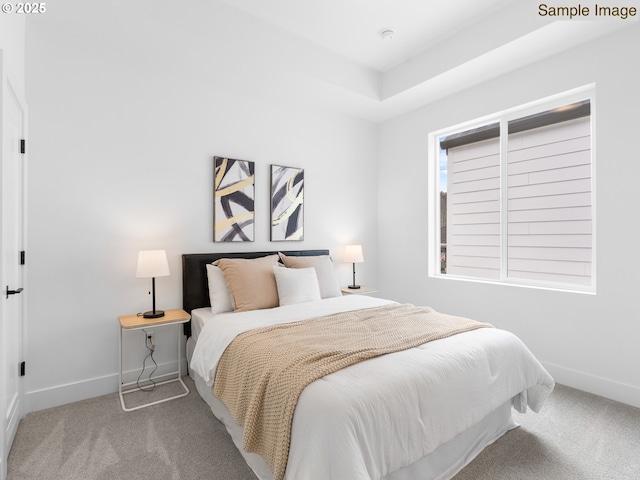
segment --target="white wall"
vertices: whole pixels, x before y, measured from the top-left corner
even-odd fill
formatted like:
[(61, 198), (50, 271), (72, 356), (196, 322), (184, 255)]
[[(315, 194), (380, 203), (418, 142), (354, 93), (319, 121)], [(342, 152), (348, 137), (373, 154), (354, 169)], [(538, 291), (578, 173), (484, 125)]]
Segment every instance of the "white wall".
[[(181, 308), (181, 254), (197, 252), (317, 248), (329, 248), (339, 262), (343, 245), (356, 241), (364, 245), (367, 262), (359, 268), (359, 280), (371, 283), (377, 281), (376, 126), (335, 110), (325, 99), (333, 91), (374, 82), (367, 72), (329, 56), (312, 46), (289, 39), (268, 26), (214, 2), (198, 2), (198, 9), (173, 2), (130, 3), (105, 0), (59, 2), (45, 14), (27, 20), (26, 75), (30, 111), (29, 238), (28, 265), (30, 278), (26, 392), (30, 411), (117, 390), (119, 315), (150, 309), (147, 281), (134, 278), (137, 253), (139, 249), (166, 248), (172, 275), (157, 279), (157, 308)], [(256, 241), (249, 244), (213, 244), (212, 239), (212, 182), (214, 154), (256, 161)], [(305, 168), (305, 241), (269, 243), (269, 165), (273, 163)], [(168, 362), (174, 351), (170, 334), (157, 333), (159, 361)], [(125, 346), (134, 356), (124, 370), (139, 368), (144, 342), (129, 338)], [(350, 266), (338, 263), (342, 284), (350, 281)], [(172, 346), (162, 355), (162, 343)]]
[[(379, 151), (379, 282), (382, 296), (431, 306), (442, 311), (487, 321), (518, 334), (559, 382), (640, 407), (640, 348), (640, 314), (637, 307), (638, 283), (634, 280), (640, 267), (640, 253), (634, 233), (638, 219), (640, 164), (640, 148), (637, 140), (640, 105), (640, 61), (630, 53), (631, 46), (640, 44), (640, 28), (637, 23), (620, 32), (477, 86), (382, 124)], [(426, 274), (430, 260), (427, 254), (427, 176), (428, 132), (433, 131), (587, 84), (596, 82), (595, 122), (596, 126), (596, 195), (597, 295), (590, 295), (430, 278)]]

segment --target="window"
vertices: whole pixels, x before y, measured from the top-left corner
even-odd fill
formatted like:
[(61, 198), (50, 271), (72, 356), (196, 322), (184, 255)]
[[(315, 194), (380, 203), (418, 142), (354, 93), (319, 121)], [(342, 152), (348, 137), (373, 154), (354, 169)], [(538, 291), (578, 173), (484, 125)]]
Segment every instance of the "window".
[(592, 123), (592, 91), (564, 96), (490, 117), (484, 121), (431, 134), (431, 167), (438, 170), (435, 203), (437, 208), (431, 209), (433, 231), (438, 232), (432, 242), (435, 275), (585, 291), (592, 291), (595, 285), (594, 262)]

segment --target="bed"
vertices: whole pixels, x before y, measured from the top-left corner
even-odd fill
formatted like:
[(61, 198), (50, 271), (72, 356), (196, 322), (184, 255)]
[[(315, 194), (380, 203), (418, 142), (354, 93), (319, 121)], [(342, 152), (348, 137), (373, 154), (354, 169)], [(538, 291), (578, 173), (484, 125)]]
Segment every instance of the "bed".
[[(517, 425), (512, 418), (511, 409), (539, 411), (554, 386), (554, 381), (517, 336), (496, 328), (478, 328), (396, 352), (371, 358), (326, 375), (310, 383), (299, 396), (291, 424), (286, 469), (279, 472), (263, 457), (244, 449), (244, 433), (227, 406), (214, 395), (216, 370), (231, 341), (257, 329), (326, 319), (333, 315), (397, 307), (394, 301), (362, 295), (338, 295), (327, 291), (327, 277), (319, 282), (320, 297), (285, 299), (278, 306), (266, 308), (245, 308), (240, 295), (238, 303), (216, 310), (220, 298), (215, 297), (211, 264), (222, 259), (256, 260), (276, 257), (288, 267), (278, 267), (293, 273), (292, 269), (309, 270), (308, 265), (315, 265), (318, 278), (329, 257), (329, 250), (301, 250), (297, 251), (199, 254), (183, 254), (183, 308), (192, 314), (191, 324), (185, 326), (190, 374), (200, 395), (207, 403), (215, 416), (223, 422), (236, 446), (260, 480), (367, 479), (399, 480), (452, 478), (487, 446)], [(275, 269), (280, 280), (281, 270)]]

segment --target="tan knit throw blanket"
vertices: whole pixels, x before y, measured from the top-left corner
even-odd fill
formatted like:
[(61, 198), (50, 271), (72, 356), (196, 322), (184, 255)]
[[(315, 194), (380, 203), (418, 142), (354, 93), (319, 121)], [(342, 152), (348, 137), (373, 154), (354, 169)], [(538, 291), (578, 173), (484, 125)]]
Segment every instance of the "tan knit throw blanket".
[(218, 363), (213, 392), (228, 408), (238, 424), (244, 428), (244, 446), (247, 451), (260, 454), (268, 463), (276, 480), (281, 480), (284, 476), (288, 459), (292, 419), (299, 395), (308, 384), (324, 376), (361, 361), (389, 353), (411, 348), (433, 340), (491, 325), (464, 318), (441, 314), (428, 307), (394, 304), (385, 306), (335, 314), (310, 320), (259, 328), (240, 334), (227, 348)]

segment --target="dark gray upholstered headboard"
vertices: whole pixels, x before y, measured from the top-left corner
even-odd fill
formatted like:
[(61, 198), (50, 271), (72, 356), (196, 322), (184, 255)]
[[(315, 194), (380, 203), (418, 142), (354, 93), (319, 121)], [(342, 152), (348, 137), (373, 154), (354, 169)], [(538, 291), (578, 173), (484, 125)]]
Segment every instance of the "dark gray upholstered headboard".
[[(265, 252), (247, 252), (225, 253), (214, 253), (182, 254), (182, 261), (183, 287), (183, 309), (190, 314), (193, 309), (210, 306), (206, 265), (215, 261), (221, 258), (257, 258), (279, 253), (277, 251), (269, 251)], [(312, 250), (280, 251), (289, 256), (306, 256), (329, 255), (329, 250)], [(185, 335), (190, 336), (191, 327), (190, 322), (184, 324)]]

